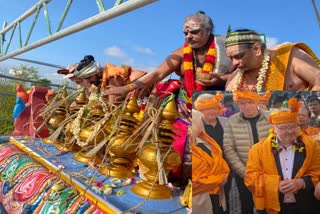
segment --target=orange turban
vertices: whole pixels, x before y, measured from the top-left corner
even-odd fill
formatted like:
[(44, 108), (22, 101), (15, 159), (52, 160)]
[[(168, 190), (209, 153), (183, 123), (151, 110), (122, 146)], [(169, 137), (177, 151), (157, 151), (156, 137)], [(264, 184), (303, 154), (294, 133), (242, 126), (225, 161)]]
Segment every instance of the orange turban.
[(269, 99), (271, 96), (271, 95), (270, 91), (268, 91), (264, 94), (266, 95), (259, 95), (259, 101), (261, 101), (265, 103), (266, 104), (268, 104)]
[(216, 95), (212, 96), (212, 98), (202, 98), (198, 97), (198, 98), (195, 102), (195, 108), (199, 111), (206, 109), (217, 107), (222, 110), (221, 100), (223, 99), (223, 93), (222, 95), (219, 91)]
[(298, 111), (299, 109), (302, 105), (302, 103), (298, 102), (296, 98), (293, 97), (288, 100), (288, 107), (291, 109), (288, 109), (278, 110), (271, 113), (269, 117), (269, 122), (274, 125), (279, 124), (287, 123), (292, 122), (299, 123), (298, 116)]
[(255, 92), (249, 91), (247, 91), (238, 90), (233, 92), (233, 99), (236, 103), (237, 102), (241, 99), (248, 99), (254, 101), (256, 103), (258, 103), (259, 99), (259, 95)]

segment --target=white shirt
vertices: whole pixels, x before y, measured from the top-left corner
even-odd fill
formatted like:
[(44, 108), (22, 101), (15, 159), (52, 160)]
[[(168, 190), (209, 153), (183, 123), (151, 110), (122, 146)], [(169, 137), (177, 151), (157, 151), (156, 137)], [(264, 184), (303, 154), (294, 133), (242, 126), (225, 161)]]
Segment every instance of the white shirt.
[[(286, 180), (292, 179), (292, 174), (294, 161), (295, 151), (293, 151), (292, 146), (291, 144), (288, 148), (283, 147), (285, 146), (279, 146), (283, 149), (282, 150), (279, 154), (280, 163), (283, 176), (283, 179)], [(284, 194), (284, 203), (292, 203), (296, 202), (295, 198), (293, 193), (289, 194)]]

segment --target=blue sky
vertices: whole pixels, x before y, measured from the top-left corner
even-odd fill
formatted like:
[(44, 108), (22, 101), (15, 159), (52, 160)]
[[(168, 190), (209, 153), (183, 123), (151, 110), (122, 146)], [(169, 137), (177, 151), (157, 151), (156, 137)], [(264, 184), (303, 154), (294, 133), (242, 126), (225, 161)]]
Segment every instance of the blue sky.
[[(225, 34), (230, 23), (232, 29), (247, 28), (266, 34), (269, 47), (284, 42), (303, 42), (310, 46), (319, 57), (320, 55), (320, 48), (319, 44), (320, 30), (311, 1), (295, 0), (291, 1), (271, 0), (266, 1), (248, 0), (240, 1), (236, 0), (226, 1), (202, 0), (160, 0), (148, 5), (59, 40), (22, 54), (16, 57), (32, 59), (65, 66), (80, 61), (84, 56), (91, 53), (102, 66), (107, 62), (118, 65), (127, 64), (139, 69), (150, 71), (157, 67), (165, 58), (168, 54), (182, 45), (184, 40), (182, 25), (185, 17), (199, 10), (206, 12), (214, 21), (216, 34)], [(0, 0), (1, 4), (0, 11), (0, 25), (4, 22), (10, 23), (38, 2), (38, 0), (10, 0), (10, 3)], [(74, 1), (64, 24), (64, 28), (97, 14), (98, 9), (94, 0)], [(56, 28), (67, 1), (53, 0), (48, 6), (48, 11), (51, 21), (52, 30)], [(30, 40), (30, 44), (47, 36), (42, 9), (38, 21)], [(40, 69), (40, 75), (57, 83), (62, 81), (61, 76), (56, 74), (57, 69), (39, 65), (30, 64)], [(7, 69), (22, 62), (14, 60), (6, 60), (0, 63), (0, 68)], [(22, 26), (22, 32), (24, 39), (33, 18), (29, 18)], [(115, 1), (104, 0), (105, 8), (111, 8)], [(15, 35), (12, 46), (12, 52), (18, 43)], [(316, 0), (318, 9), (320, 9), (320, 0)], [(6, 35), (7, 41), (10, 35)]]

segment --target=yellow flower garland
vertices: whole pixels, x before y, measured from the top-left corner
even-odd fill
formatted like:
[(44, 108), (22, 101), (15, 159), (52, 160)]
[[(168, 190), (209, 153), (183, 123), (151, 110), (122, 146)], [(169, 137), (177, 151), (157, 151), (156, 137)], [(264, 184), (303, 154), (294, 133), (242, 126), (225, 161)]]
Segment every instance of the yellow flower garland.
[[(197, 91), (206, 90), (205, 86), (203, 86), (195, 82), (194, 65), (193, 66), (194, 61), (193, 56), (193, 51), (191, 47), (188, 43), (185, 43), (183, 49), (183, 65), (185, 82), (185, 86), (188, 96), (192, 97), (192, 91)], [(204, 63), (202, 67), (202, 73), (206, 73), (208, 74), (212, 73), (216, 62), (216, 52), (215, 41), (213, 35), (210, 37), (209, 44), (209, 48), (206, 54)]]
[[(262, 62), (262, 66), (259, 72), (259, 75), (257, 81), (256, 87), (254, 87), (255, 91), (260, 92), (263, 90), (263, 86), (267, 78), (266, 79), (267, 73), (269, 68), (270, 56), (267, 50), (266, 50), (264, 54), (264, 57)], [(243, 70), (239, 70), (237, 74), (235, 83), (233, 87), (233, 90), (245, 90), (244, 88), (240, 87), (240, 83), (245, 80), (243, 80), (243, 75), (244, 71)], [(269, 76), (268, 77), (269, 79)]]

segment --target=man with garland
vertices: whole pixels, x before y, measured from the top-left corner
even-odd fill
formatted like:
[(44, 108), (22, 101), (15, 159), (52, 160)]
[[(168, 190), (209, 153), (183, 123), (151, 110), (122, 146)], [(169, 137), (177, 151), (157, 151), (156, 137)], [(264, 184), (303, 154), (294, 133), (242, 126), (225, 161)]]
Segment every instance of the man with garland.
[(320, 173), (320, 148), (317, 142), (309, 136), (299, 132), (299, 128), (298, 111), (301, 105), (295, 98), (291, 98), (288, 102), (289, 109), (283, 109), (272, 112), (269, 118), (270, 123), (274, 126), (271, 133), (267, 138), (254, 145), (249, 152), (245, 175), (245, 183), (252, 193), (257, 213), (305, 214), (303, 213), (313, 214), (317, 213), (316, 208), (316, 201), (313, 195), (315, 185), (318, 182)]
[(302, 43), (285, 43), (271, 49), (267, 50), (263, 41), (262, 43), (261, 36), (257, 32), (250, 30), (244, 29), (232, 32), (228, 31), (225, 44), (227, 55), (232, 61), (232, 63), (236, 70), (235, 70), (228, 80), (226, 86), (226, 90), (246, 90), (257, 91), (296, 90), (320, 90), (320, 61), (310, 48), (306, 45)]
[[(187, 17), (184, 22), (183, 29), (185, 37), (185, 41), (184, 45), (171, 53), (162, 63), (159, 67), (140, 78), (124, 86), (116, 87), (108, 86), (104, 92), (105, 95), (115, 95), (124, 97), (131, 91), (152, 85), (157, 84), (155, 88), (157, 95), (162, 94), (158, 97), (162, 98), (171, 93), (179, 94), (176, 99), (180, 113), (179, 118), (174, 124), (176, 128), (177, 136), (172, 146), (178, 145), (185, 150), (182, 154), (188, 154), (185, 148), (189, 148), (187, 140), (188, 133), (188, 129), (191, 125), (190, 119), (191, 117), (191, 99), (193, 90), (203, 90), (207, 89), (211, 86), (215, 87), (211, 90), (218, 89), (224, 89), (225, 83), (230, 74), (223, 74), (229, 72), (231, 63), (225, 55), (224, 41), (213, 35), (213, 21), (204, 12), (200, 11)], [(180, 77), (180, 80), (169, 80), (164, 83), (156, 84), (174, 72)], [(184, 155), (183, 160), (183, 166), (187, 166), (191, 164), (191, 160), (188, 155)], [(182, 167), (182, 179), (184, 177), (183, 173), (188, 171), (188, 167)]]
[(211, 86), (215, 86), (211, 90), (223, 89), (226, 81), (230, 74), (224, 74), (229, 72), (231, 63), (225, 55), (224, 43), (221, 37), (214, 36), (212, 32), (214, 27), (211, 18), (201, 11), (185, 18), (183, 30), (185, 37), (185, 44), (181, 47), (171, 53), (163, 62), (159, 67), (140, 78), (125, 86), (119, 87), (110, 87), (104, 92), (106, 96), (111, 94), (125, 96), (132, 90), (145, 87), (147, 85), (151, 85), (159, 82), (174, 72), (178, 75), (187, 92), (187, 96), (191, 97), (194, 90), (200, 91), (208, 89)]

